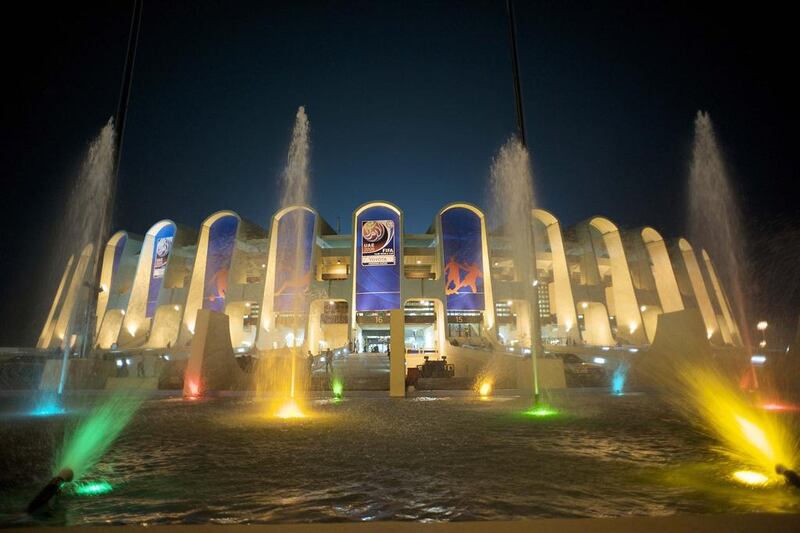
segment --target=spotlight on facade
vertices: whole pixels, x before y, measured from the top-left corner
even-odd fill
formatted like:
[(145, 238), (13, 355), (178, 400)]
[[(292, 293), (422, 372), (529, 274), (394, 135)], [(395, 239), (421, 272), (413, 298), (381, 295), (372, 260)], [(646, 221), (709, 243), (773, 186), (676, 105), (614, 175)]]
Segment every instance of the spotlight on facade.
[(640, 311), (643, 312), (645, 312), (647, 308), (647, 306), (643, 305), (640, 307)]
[(754, 364), (761, 365), (765, 363), (766, 361), (766, 356), (760, 354), (756, 354), (751, 356), (751, 363)]
[(594, 363), (600, 365), (602, 365), (606, 363), (606, 359), (602, 357), (594, 357), (593, 360)]
[(759, 346), (762, 348), (766, 347), (767, 342), (765, 341), (767, 340), (763, 340), (759, 342)]
[(601, 350), (605, 351), (609, 351), (610, 349), (610, 347), (608, 346), (605, 346), (601, 347)]
[(765, 321), (759, 321), (757, 324), (757, 328), (759, 331), (763, 331), (767, 329), (768, 325), (769, 324)]
[(636, 323), (632, 322), (629, 325), (629, 333), (632, 334), (637, 330), (638, 326)]
[(629, 352), (634, 353), (636, 353), (640, 350), (637, 348), (629, 348)]
[(489, 396), (491, 394), (492, 390), (492, 385), (489, 381), (485, 381), (480, 385), (479, 390), (479, 392), (480, 396), (484, 398)]
[(131, 336), (135, 336), (138, 329), (138, 325), (134, 323), (132, 323), (127, 326), (128, 331)]
[(120, 368), (123, 366), (123, 360), (121, 359), (117, 359), (116, 361), (116, 365), (119, 369)]
[(180, 310), (180, 306), (178, 305), (176, 305), (173, 307), (175, 311), (179, 311)]
[(711, 339), (711, 338), (713, 335), (714, 331), (711, 329), (707, 329), (707, 339)]
[(535, 288), (536, 287), (539, 285), (539, 281), (540, 280), (537, 279), (533, 280), (532, 284)]
[(588, 303), (584, 302), (581, 303), (581, 308), (583, 309), (587, 309), (588, 307)]

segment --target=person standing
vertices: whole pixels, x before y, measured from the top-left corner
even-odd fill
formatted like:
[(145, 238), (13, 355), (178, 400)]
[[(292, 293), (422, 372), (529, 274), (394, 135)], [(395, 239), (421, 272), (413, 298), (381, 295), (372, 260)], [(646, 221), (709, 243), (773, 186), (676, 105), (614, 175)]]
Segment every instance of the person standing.
[(333, 371), (333, 354), (330, 348), (328, 348), (325, 353), (326, 359), (326, 373), (332, 373)]

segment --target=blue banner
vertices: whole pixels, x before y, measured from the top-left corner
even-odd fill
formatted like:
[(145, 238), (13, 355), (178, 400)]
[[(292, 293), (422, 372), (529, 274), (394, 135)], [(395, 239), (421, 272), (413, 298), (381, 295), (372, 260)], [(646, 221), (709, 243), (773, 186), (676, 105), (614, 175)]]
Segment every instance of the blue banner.
[(400, 251), (400, 216), (394, 209), (384, 206), (374, 206), (366, 209), (357, 216), (355, 231), (357, 252), (354, 268), (356, 276), (356, 311), (384, 311), (401, 308), (400, 289), (401, 256)]
[(229, 273), (234, 249), (239, 220), (235, 215), (224, 215), (213, 222), (209, 229), (209, 234), (204, 282), (203, 303), (203, 308), (218, 312), (224, 312)]
[(114, 285), (114, 278), (118, 269), (125, 246), (128, 238), (127, 234), (122, 234), (115, 245), (114, 254), (113, 258), (112, 265), (111, 277), (109, 283), (109, 292)]
[(315, 233), (314, 227), (316, 218), (315, 213), (303, 208), (297, 208), (283, 214), (278, 221), (274, 293), (274, 310), (286, 312), (291, 311), (300, 312), (302, 301), (309, 289), (311, 280), (311, 264)]
[(146, 317), (151, 318), (154, 314), (157, 304), (159, 292), (162, 286), (165, 273), (172, 247), (175, 231), (175, 227), (173, 223), (168, 223), (161, 228), (154, 237), (154, 244), (151, 264), (150, 279), (146, 309)]
[(482, 235), (482, 222), (480, 216), (473, 211), (463, 207), (454, 207), (441, 214), (445, 283), (448, 310), (484, 310), (485, 306), (483, 262), (482, 257), (483, 240)]

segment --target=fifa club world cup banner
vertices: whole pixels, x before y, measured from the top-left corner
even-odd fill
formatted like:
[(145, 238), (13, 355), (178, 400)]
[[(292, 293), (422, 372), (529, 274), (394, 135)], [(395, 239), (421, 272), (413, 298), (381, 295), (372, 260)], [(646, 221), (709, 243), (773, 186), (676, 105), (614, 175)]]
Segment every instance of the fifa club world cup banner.
[(484, 279), (482, 253), (483, 244), (481, 217), (472, 210), (461, 207), (454, 207), (441, 213), (441, 222), (443, 245), (445, 284), (448, 310), (485, 310)]
[(374, 206), (366, 209), (357, 216), (355, 229), (357, 249), (355, 271), (356, 269), (356, 311), (383, 311), (400, 308), (400, 268), (401, 270), (399, 243), (400, 217), (394, 209), (384, 206)]
[(209, 229), (209, 234), (204, 282), (203, 308), (218, 312), (224, 312), (228, 280), (239, 221), (238, 217), (231, 215), (224, 215), (213, 222)]
[(114, 285), (114, 279), (118, 270), (121, 259), (128, 239), (127, 234), (122, 234), (115, 244), (112, 266), (111, 277), (109, 283), (109, 292)]
[(304, 208), (297, 208), (283, 214), (278, 221), (274, 294), (274, 310), (281, 312), (299, 312), (303, 306), (303, 300), (309, 289), (311, 280), (311, 264), (315, 233), (315, 225), (316, 217), (314, 213)]
[[(146, 310), (146, 317), (149, 318), (154, 315), (158, 300), (158, 296), (163, 283), (163, 280), (171, 251), (175, 232), (175, 225), (170, 222), (161, 228), (156, 234), (154, 238), (154, 244), (151, 267), (151, 271)], [(117, 248), (118, 252), (122, 248)], [(115, 264), (116, 262), (116, 252), (115, 254)]]

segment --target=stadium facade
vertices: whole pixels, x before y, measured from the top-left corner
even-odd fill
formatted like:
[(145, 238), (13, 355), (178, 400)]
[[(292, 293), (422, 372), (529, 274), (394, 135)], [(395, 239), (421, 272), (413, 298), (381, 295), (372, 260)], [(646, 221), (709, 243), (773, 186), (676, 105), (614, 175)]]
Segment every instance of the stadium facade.
[[(529, 351), (537, 316), (543, 343), (555, 347), (647, 346), (653, 340), (659, 314), (688, 309), (698, 309), (712, 345), (741, 347), (742, 339), (728, 300), (709, 256), (682, 238), (666, 240), (652, 227), (621, 231), (611, 220), (598, 216), (564, 229), (554, 215), (542, 209), (532, 210), (529, 222), (535, 245), (536, 279), (518, 280), (509, 241), (501, 232), (488, 232), (485, 214), (473, 205), (453, 202), (440, 210), (426, 234), (405, 233), (403, 210), (388, 202), (376, 201), (359, 206), (353, 213), (353, 235), (338, 234), (311, 207), (293, 206), (275, 213), (268, 231), (228, 210), (210, 215), (197, 231), (164, 219), (154, 224), (143, 237), (122, 231), (113, 235), (102, 252), (95, 325), (96, 350), (182, 350), (191, 345), (198, 309), (205, 308), (229, 316), (231, 342), (236, 353), (256, 353), (298, 345), (314, 353), (346, 346), (359, 351), (385, 351), (389, 335), (388, 310), (405, 309), (405, 345), (409, 354), (447, 354), (448, 345), (502, 345), (509, 351)], [(68, 262), (37, 345), (41, 349), (64, 349), (81, 341), (74, 333), (82, 305), (95, 283), (91, 271), (93, 249), (90, 245)], [(533, 309), (526, 295), (536, 291), (539, 309)]]

